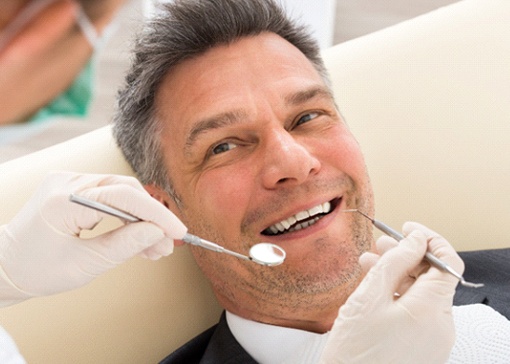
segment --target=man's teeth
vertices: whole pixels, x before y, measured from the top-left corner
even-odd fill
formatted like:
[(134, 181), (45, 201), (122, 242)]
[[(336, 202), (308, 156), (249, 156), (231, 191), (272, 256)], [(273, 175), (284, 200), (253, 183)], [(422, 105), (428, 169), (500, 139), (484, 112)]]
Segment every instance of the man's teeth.
[(331, 210), (331, 206), (330, 202), (326, 202), (310, 209), (299, 212), (296, 214), (271, 226), (264, 231), (269, 231), (273, 234), (277, 234), (283, 232), (290, 232), (302, 229), (312, 225), (320, 219), (320, 214), (328, 214)]

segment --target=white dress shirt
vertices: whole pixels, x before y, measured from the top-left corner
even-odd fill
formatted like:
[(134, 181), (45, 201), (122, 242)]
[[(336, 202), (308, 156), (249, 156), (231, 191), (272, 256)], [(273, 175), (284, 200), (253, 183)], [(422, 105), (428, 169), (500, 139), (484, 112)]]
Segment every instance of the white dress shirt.
[[(317, 363), (327, 340), (328, 334), (318, 334), (301, 330), (265, 324), (248, 320), (227, 312), (226, 316), (229, 327), (233, 335), (242, 347), (258, 362), (262, 364), (282, 364), (286, 363), (301, 364)], [(449, 364), (489, 364), (510, 364), (510, 321), (487, 305), (477, 304), (453, 307), (453, 311), (456, 334), (456, 341), (448, 361)]]

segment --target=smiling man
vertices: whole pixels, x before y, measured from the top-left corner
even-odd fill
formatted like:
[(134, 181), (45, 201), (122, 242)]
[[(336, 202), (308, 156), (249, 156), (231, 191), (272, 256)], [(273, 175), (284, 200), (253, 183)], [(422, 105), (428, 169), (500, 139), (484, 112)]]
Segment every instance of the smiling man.
[[(163, 80), (156, 100), (158, 120), (180, 120), (161, 127), (161, 146), (165, 153), (165, 168), (171, 172), (174, 189), (179, 192), (180, 207), (164, 191), (150, 187), (150, 192), (175, 210), (190, 230), (213, 241), (223, 242), (231, 250), (246, 252), (255, 242), (266, 241), (278, 244), (288, 252), (285, 265), (272, 269), (246, 264), (236, 259), (226, 259), (224, 264), (216, 264), (219, 255), (200, 249), (194, 251), (197, 262), (212, 282), (222, 305), (230, 311), (255, 320), (316, 331), (325, 331), (332, 324), (324, 320), (325, 313), (330, 311), (330, 320), (337, 316), (338, 304), (325, 299), (336, 289), (336, 296), (344, 300), (353, 288), (359, 276), (357, 257), (370, 246), (371, 236), (367, 224), (354, 214), (341, 214), (340, 209), (358, 206), (367, 211), (372, 211), (372, 199), (362, 156), (357, 144), (336, 110), (332, 96), (316, 69), (296, 47), (275, 34), (265, 32), (258, 35), (245, 37), (231, 44), (216, 46), (202, 55), (179, 64)], [(261, 307), (261, 297), (265, 297), (265, 309)]]
[[(359, 255), (372, 246), (371, 227), (358, 214), (342, 214), (341, 209), (356, 208), (373, 213), (372, 193), (362, 154), (356, 141), (336, 108), (315, 43), (305, 32), (293, 34), (294, 26), (288, 22), (272, 24), (274, 31), (265, 30), (263, 22), (246, 25), (247, 32), (240, 38), (233, 32), (223, 40), (216, 34), (200, 34), (200, 28), (187, 32), (199, 41), (208, 37), (216, 43), (210, 48), (207, 39), (192, 52), (173, 52), (179, 57), (167, 72), (163, 72), (153, 102), (152, 119), (160, 132), (152, 134), (152, 143), (162, 150), (160, 164), (147, 167), (148, 174), (169, 172), (156, 181), (153, 176), (143, 178), (150, 193), (170, 207), (193, 233), (212, 241), (220, 242), (229, 249), (246, 253), (253, 244), (263, 241), (278, 244), (288, 252), (285, 265), (269, 269), (201, 249), (192, 249), (197, 262), (211, 281), (220, 303), (230, 312), (252, 320), (317, 332), (327, 332), (337, 315), (339, 305), (348, 297), (360, 280)], [(136, 146), (132, 139), (141, 135), (123, 128), (134, 126), (136, 116), (125, 114), (123, 124), (116, 124), (117, 136), (124, 149)], [(286, 18), (273, 15), (273, 4), (262, 2), (244, 2), (243, 6), (224, 12), (245, 10), (271, 20)], [(149, 55), (154, 64), (142, 67), (156, 68), (159, 62)], [(177, 20), (179, 7), (176, 3), (173, 13)], [(149, 128), (149, 124), (140, 122), (136, 127)], [(207, 17), (214, 21), (215, 15), (207, 11)], [(176, 40), (181, 46), (193, 42)], [(177, 25), (167, 19), (168, 28)], [(127, 151), (128, 156), (140, 153)], [(225, 6), (237, 6), (226, 1)], [(121, 104), (133, 101), (122, 99)]]
[[(231, 250), (245, 253), (257, 242), (272, 242), (286, 249), (287, 258), (284, 264), (271, 268), (191, 246), (195, 260), (212, 284), (216, 296), (226, 311), (219, 324), (168, 358), (165, 363), (274, 363), (303, 361), (302, 348), (320, 353), (320, 345), (315, 345), (333, 326), (357, 335), (356, 344), (365, 343), (370, 360), (400, 357), (400, 349), (408, 348), (413, 363), (420, 358), (443, 361), (448, 357), (454, 335), (451, 307), (456, 280), (447, 274), (420, 262), (428, 244), (432, 252), (440, 254), (460, 272), (463, 264), (446, 240), (416, 223), (406, 233), (412, 245), (398, 261), (410, 265), (400, 270), (403, 284), (388, 285), (396, 276), (393, 263), (384, 263), (357, 288), (362, 277), (360, 255), (374, 250), (371, 225), (359, 214), (341, 213), (346, 209), (357, 208), (372, 216), (374, 212), (372, 190), (362, 153), (336, 106), (317, 44), (306, 30), (288, 19), (282, 9), (272, 0), (176, 0), (164, 7), (161, 17), (148, 24), (135, 48), (135, 58), (124, 89), (119, 93), (119, 110), (115, 118), (114, 135), (125, 156), (152, 196), (162, 202), (182, 220), (191, 233), (219, 243)], [(419, 345), (394, 345), (388, 326), (398, 327), (397, 336), (411, 338), (416, 330), (426, 337)], [(427, 353), (430, 334), (435, 336), (434, 353), (442, 353), (437, 358), (420, 354), (420, 347)], [(394, 300), (394, 292), (402, 293), (419, 284), (422, 290), (412, 290), (411, 299)], [(377, 251), (390, 251), (398, 242), (378, 239)], [(370, 334), (371, 323), (380, 324), (380, 340)], [(389, 312), (389, 321), (381, 320), (378, 312)], [(379, 304), (381, 296), (391, 308), (387, 311)], [(434, 294), (435, 304), (422, 305)], [(397, 249), (384, 256), (395, 258)], [(340, 306), (351, 308), (339, 315)], [(376, 347), (382, 348), (382, 356), (376, 354)], [(363, 261), (373, 260), (370, 252)]]

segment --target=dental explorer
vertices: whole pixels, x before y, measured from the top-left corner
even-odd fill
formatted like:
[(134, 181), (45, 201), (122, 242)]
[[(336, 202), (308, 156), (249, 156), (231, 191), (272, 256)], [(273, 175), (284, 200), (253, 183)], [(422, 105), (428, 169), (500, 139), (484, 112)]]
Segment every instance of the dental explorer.
[[(186, 243), (204, 248), (215, 252), (228, 254), (244, 260), (248, 260), (264, 266), (276, 266), (283, 263), (287, 253), (280, 247), (274, 244), (268, 243), (260, 243), (253, 245), (250, 249), (248, 256), (229, 250), (219, 245), (196, 236), (187, 232), (181, 240)], [(128, 213), (96, 201), (90, 200), (72, 193), (69, 197), (70, 201), (105, 213), (125, 220), (131, 222), (139, 222), (143, 220)]]
[[(449, 273), (454, 276), (459, 280), (460, 284), (466, 287), (475, 288), (483, 287), (485, 285), (481, 283), (474, 283), (468, 282), (457, 272), (451, 267), (447, 264), (429, 252), (426, 252), (425, 259), (430, 263), (436, 267), (441, 270)], [(351, 209), (347, 210), (343, 210), (343, 212), (357, 212), (372, 222), (375, 227), (384, 233), (398, 241), (403, 240), (405, 236), (387, 225), (369, 216), (362, 212), (357, 209)]]

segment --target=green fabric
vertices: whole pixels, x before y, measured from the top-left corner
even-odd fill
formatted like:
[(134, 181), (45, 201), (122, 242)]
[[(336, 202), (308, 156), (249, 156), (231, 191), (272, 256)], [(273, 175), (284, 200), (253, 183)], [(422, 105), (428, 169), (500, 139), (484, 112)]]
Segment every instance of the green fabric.
[(93, 94), (94, 68), (93, 62), (91, 59), (87, 64), (74, 81), (72, 85), (63, 93), (47, 105), (38, 111), (28, 119), (29, 122), (40, 122), (56, 116), (60, 116), (83, 117), (87, 115), (89, 107), (91, 103)]

